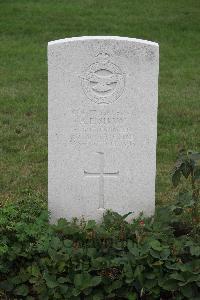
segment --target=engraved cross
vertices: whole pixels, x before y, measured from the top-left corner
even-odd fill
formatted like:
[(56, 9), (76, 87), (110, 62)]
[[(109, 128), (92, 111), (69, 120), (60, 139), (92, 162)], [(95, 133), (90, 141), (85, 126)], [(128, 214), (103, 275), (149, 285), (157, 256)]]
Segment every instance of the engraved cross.
[(99, 179), (99, 209), (104, 209), (104, 177), (118, 177), (119, 175), (119, 171), (111, 173), (108, 173), (104, 172), (104, 164), (105, 166), (104, 153), (102, 152), (97, 152), (99, 155), (100, 160), (99, 163), (99, 172), (90, 172), (84, 171), (84, 175), (88, 177), (98, 177)]

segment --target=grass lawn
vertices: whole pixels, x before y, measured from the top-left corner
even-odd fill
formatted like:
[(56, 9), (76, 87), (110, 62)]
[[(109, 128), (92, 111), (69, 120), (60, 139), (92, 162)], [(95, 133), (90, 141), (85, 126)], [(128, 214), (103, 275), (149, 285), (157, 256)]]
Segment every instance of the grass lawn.
[(48, 41), (66, 37), (88, 35), (116, 35), (140, 38), (155, 41), (160, 44), (160, 68), (157, 158), (157, 202), (166, 201), (173, 192), (170, 185), (169, 172), (179, 146), (183, 145), (194, 150), (200, 150), (200, 71), (199, 56), (200, 26), (200, 1), (194, 0), (75, 0), (0, 0), (0, 161), (0, 204), (6, 201), (15, 199), (29, 193), (47, 199), (47, 66), (46, 49)]

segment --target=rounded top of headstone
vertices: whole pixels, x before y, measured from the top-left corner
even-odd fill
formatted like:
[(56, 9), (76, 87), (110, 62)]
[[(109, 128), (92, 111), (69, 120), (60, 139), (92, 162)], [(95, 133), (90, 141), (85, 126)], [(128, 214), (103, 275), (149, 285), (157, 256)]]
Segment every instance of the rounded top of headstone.
[(79, 41), (84, 41), (89, 40), (87, 41), (96, 40), (107, 40), (122, 41), (126, 41), (138, 43), (148, 45), (155, 46), (159, 47), (159, 44), (155, 42), (150, 41), (141, 39), (127, 37), (113, 36), (82, 36), (80, 37), (75, 37), (67, 38), (51, 41), (47, 44), (50, 45), (48, 46), (56, 44), (72, 42)]

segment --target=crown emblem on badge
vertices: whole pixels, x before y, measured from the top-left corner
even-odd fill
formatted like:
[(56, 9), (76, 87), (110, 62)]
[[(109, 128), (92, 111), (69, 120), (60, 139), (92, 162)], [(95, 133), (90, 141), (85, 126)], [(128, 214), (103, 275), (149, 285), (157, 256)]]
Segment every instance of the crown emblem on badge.
[(102, 52), (100, 53), (96, 56), (99, 61), (106, 63), (109, 59), (110, 55), (109, 57), (109, 54)]
[(124, 89), (125, 81), (124, 75), (119, 67), (110, 61), (110, 56), (106, 53), (98, 53), (96, 61), (87, 68), (86, 68), (85, 72), (83, 76), (81, 76), (82, 80), (82, 84), (83, 90), (86, 96), (93, 102), (100, 104), (108, 104), (112, 103), (118, 99), (121, 95)]

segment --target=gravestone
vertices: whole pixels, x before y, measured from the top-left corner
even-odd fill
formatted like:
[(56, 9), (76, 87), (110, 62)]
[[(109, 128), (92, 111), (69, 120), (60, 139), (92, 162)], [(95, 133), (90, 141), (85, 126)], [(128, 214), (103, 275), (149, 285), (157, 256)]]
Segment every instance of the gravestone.
[(142, 211), (146, 216), (154, 214), (155, 200), (156, 148), (157, 126), (157, 109), (159, 58), (159, 48), (157, 43), (132, 38), (112, 37), (77, 37), (48, 42), (48, 59), (49, 137), (48, 200), (53, 222), (62, 217), (69, 219), (74, 217), (100, 220), (104, 212), (108, 209), (124, 214), (131, 211), (135, 217)]

